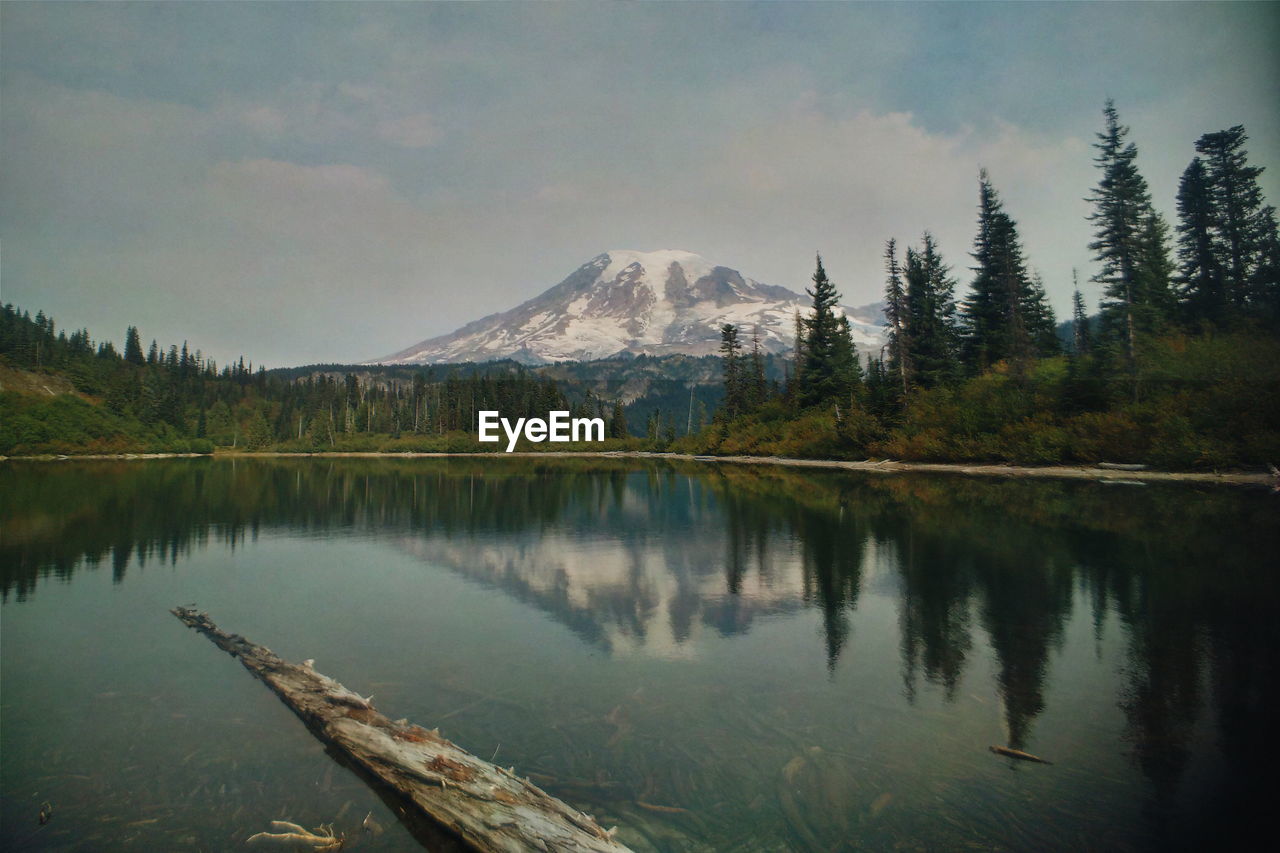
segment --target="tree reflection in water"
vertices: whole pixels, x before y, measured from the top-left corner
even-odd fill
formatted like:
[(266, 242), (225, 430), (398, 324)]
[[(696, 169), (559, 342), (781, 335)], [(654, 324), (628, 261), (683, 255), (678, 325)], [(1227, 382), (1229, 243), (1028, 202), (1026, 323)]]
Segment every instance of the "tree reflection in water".
[[(1233, 802), (1255, 802), (1278, 687), (1273, 652), (1280, 644), (1274, 559), (1280, 540), (1273, 498), (1239, 490), (1164, 486), (1128, 489), (1076, 482), (861, 475), (746, 466), (551, 459), (343, 460), (288, 459), (5, 465), (0, 468), (0, 590), (6, 602), (31, 597), (44, 575), (65, 579), (109, 565), (115, 583), (127, 583), (129, 566), (168, 561), (218, 541), (233, 547), (265, 529), (299, 532), (348, 530), (395, 539), (399, 546), (522, 600), (562, 622), (583, 641), (607, 651), (688, 648), (705, 628), (720, 637), (746, 634), (761, 618), (813, 608), (820, 614), (827, 669), (834, 674), (854, 637), (855, 611), (871, 577), (896, 589), (902, 687), (914, 704), (923, 684), (935, 685), (951, 704), (979, 646), (988, 645), (1009, 747), (1025, 748), (1046, 705), (1054, 650), (1062, 645), (1075, 601), (1088, 600), (1097, 642), (1111, 619), (1125, 632), (1126, 653), (1119, 696), (1131, 758), (1153, 785), (1152, 816), (1158, 819), (1185, 780), (1197, 723), (1212, 718), (1230, 784), (1202, 792), (1230, 814)], [(556, 543), (574, 535), (599, 540), (590, 564), (573, 563)]]

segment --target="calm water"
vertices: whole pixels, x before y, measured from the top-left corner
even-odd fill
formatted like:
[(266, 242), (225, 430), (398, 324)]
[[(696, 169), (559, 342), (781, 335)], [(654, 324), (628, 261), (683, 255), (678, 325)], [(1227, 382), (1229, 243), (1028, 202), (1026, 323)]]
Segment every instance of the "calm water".
[[(348, 833), (358, 850), (408, 850), (415, 843), (376, 796), (328, 756), (299, 721), (238, 663), (168, 615), (169, 607), (195, 601), (222, 625), (345, 682), (392, 717), (408, 717), (532, 779), (611, 826), (636, 850), (1149, 849), (1219, 844), (1268, 819), (1276, 791), (1275, 770), (1261, 758), (1274, 739), (1280, 614), (1276, 567), (1279, 497), (1247, 490), (818, 473), (702, 464), (459, 459), (190, 461), (0, 465), (2, 645), (0, 848), (51, 850), (233, 850), (277, 817)], [(987, 751), (992, 743), (1021, 748), (1055, 762), (1050, 766), (1016, 762)], [(386, 830), (376, 837), (358, 829), (369, 812)], [(55, 808), (47, 827), (35, 821), (44, 800)]]

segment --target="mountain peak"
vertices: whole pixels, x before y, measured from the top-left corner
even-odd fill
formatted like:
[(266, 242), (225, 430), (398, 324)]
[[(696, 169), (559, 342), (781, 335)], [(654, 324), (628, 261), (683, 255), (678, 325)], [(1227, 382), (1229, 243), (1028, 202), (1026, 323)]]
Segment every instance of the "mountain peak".
[[(762, 284), (686, 250), (662, 249), (653, 251), (611, 250), (596, 256), (552, 288), (513, 309), (472, 322), (451, 334), (429, 339), (378, 361), (392, 364), (478, 362), (507, 358), (533, 363), (604, 358), (623, 352), (656, 355), (672, 354), (707, 355), (718, 351), (721, 324), (731, 323), (750, 330), (759, 329), (762, 348), (779, 353), (791, 348), (795, 314), (809, 312), (809, 299), (785, 288)], [(866, 352), (880, 349), (884, 328), (844, 308), (854, 328), (855, 342)]]
[(710, 267), (712, 266), (706, 259), (695, 253), (678, 249), (662, 249), (650, 251), (642, 251), (622, 249), (614, 249), (606, 252), (599, 256), (611, 259), (612, 263), (626, 266), (636, 262), (647, 268), (664, 268), (669, 267), (671, 263), (699, 265)]

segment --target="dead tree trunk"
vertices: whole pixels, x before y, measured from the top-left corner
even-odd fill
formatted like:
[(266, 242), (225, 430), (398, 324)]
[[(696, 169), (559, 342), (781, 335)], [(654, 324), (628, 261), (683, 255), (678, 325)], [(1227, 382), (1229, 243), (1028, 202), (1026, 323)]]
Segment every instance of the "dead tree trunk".
[(531, 783), (469, 753), (440, 736), (440, 732), (389, 719), (374, 709), (371, 702), (312, 669), (310, 660), (300, 665), (285, 661), (266, 648), (219, 629), (206, 614), (178, 606), (170, 612), (234, 657), (266, 684), (307, 724), (314, 734), (362, 772), (384, 798), (396, 794), (407, 811), (414, 810), (474, 851), (595, 851), (621, 853), (628, 851), (591, 818), (553, 797)]

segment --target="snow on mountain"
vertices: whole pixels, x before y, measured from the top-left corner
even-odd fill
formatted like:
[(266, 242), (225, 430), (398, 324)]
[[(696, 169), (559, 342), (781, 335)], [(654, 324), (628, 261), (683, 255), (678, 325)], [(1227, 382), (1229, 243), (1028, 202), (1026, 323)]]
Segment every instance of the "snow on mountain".
[[(595, 257), (552, 288), (513, 309), (479, 319), (448, 335), (432, 338), (370, 363), (407, 364), (478, 362), (509, 358), (531, 364), (604, 358), (624, 352), (654, 355), (675, 354), (706, 355), (718, 352), (721, 324), (737, 324), (748, 347), (754, 330), (758, 327), (762, 347), (771, 352), (785, 352), (793, 346), (795, 312), (809, 313), (811, 299), (785, 288), (761, 284), (727, 267), (715, 265), (697, 255), (676, 249), (645, 252), (614, 250)], [(879, 353), (887, 332), (877, 319), (844, 307), (852, 327), (855, 344), (863, 352)]]

